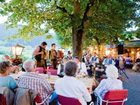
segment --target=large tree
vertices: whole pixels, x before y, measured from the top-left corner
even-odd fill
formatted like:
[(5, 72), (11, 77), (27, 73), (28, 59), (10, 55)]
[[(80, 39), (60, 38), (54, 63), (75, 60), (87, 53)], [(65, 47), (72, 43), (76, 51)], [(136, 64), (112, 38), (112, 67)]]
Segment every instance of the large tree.
[[(41, 35), (42, 33), (46, 33), (49, 29), (53, 28), (58, 34), (62, 40), (63, 42), (67, 44), (72, 43), (72, 47), (73, 49), (74, 55), (81, 57), (82, 55), (83, 42), (87, 40), (94, 40), (91, 38), (94, 38), (97, 42), (99, 44), (107, 42), (111, 42), (116, 41), (120, 38), (121, 38), (120, 33), (121, 35), (127, 26), (128, 22), (135, 19), (135, 12), (137, 8), (137, 4), (136, 2), (140, 0), (12, 0), (8, 3), (4, 3), (3, 9), (2, 7), (0, 12), (7, 15), (8, 13), (9, 18), (7, 22), (12, 26), (16, 26), (19, 22), (23, 22), (24, 26), (20, 32), (19, 36), (17, 34), (17, 37), (21, 37), (28, 39), (37, 35)], [(68, 40), (69, 41), (68, 43), (64, 42)]]

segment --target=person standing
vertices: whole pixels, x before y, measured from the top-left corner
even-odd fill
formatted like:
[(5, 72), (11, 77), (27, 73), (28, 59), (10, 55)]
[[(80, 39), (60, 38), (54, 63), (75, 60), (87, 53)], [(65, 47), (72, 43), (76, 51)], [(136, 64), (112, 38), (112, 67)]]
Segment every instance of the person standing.
[(57, 56), (56, 45), (57, 44), (53, 43), (52, 42), (51, 49), (49, 52), (49, 58), (51, 61), (52, 65), (54, 69), (57, 69)]
[(47, 58), (48, 54), (48, 53), (46, 49), (47, 45), (47, 43), (46, 42), (42, 42), (40, 46), (39, 46), (34, 50), (33, 55), (37, 63), (37, 67), (42, 67), (47, 68), (47, 66), (46, 61), (48, 57)]
[(125, 60), (122, 55), (120, 56), (119, 57), (119, 68), (120, 70), (124, 70)]

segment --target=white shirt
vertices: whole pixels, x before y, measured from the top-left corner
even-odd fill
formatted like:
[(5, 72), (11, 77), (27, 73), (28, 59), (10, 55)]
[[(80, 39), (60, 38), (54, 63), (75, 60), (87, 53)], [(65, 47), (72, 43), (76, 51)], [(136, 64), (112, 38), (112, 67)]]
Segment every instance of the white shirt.
[(87, 74), (87, 69), (85, 63), (81, 62), (79, 62), (78, 65), (78, 70), (80, 70), (80, 74), (83, 73)]
[[(62, 64), (60, 64), (58, 65), (57, 74), (60, 74), (61, 69), (62, 65), (61, 67)], [(63, 69), (64, 69), (64, 68), (63, 67)]]
[(90, 94), (87, 89), (85, 85), (79, 80), (78, 80), (74, 77), (68, 76), (64, 76), (64, 77), (57, 80), (54, 86), (55, 88), (56, 93), (59, 95), (66, 96), (66, 97), (70, 97), (74, 98), (79, 99), (79, 101), (83, 104), (81, 105), (86, 105), (88, 104), (86, 103), (91, 101), (91, 97)]
[(104, 59), (102, 64), (106, 66), (108, 65), (112, 65), (110, 64), (115, 65), (115, 63), (113, 59), (111, 58), (106, 58)]
[(106, 92), (110, 90), (117, 90), (115, 89), (119, 90), (117, 89), (123, 89), (122, 82), (121, 80), (117, 79), (113, 79), (107, 78), (109, 79), (103, 79), (95, 90), (94, 92), (103, 98)]
[(99, 58), (96, 56), (92, 56), (90, 60), (91, 63), (94, 64), (99, 63)]

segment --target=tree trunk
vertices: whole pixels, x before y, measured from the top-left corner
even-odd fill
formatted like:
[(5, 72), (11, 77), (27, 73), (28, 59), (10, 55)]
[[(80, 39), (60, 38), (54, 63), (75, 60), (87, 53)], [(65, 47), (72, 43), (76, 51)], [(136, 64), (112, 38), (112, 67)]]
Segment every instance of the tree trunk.
[(81, 60), (82, 56), (82, 48), (83, 42), (82, 44), (83, 34), (83, 29), (74, 29), (73, 27), (72, 34), (72, 42), (73, 46), (72, 44), (73, 48), (73, 56), (78, 56)]
[(96, 45), (98, 46), (98, 55), (100, 59), (102, 59), (105, 51), (104, 46), (103, 44)]
[(96, 45), (98, 46), (98, 57), (101, 58), (101, 54), (100, 56), (101, 52), (101, 45), (100, 44)]
[(82, 49), (83, 45), (82, 40), (83, 42), (84, 30), (86, 26), (87, 28), (88, 24), (88, 18), (87, 18), (90, 11), (90, 9), (93, 5), (94, 4), (94, 0), (89, 0), (89, 4), (88, 2), (87, 5), (85, 9), (85, 11), (82, 17), (84, 18), (81, 19), (80, 15), (81, 5), (79, 0), (75, 0), (74, 5), (74, 13), (72, 17), (71, 17), (73, 25), (72, 28), (72, 36), (73, 56), (78, 56), (81, 60), (82, 56)]

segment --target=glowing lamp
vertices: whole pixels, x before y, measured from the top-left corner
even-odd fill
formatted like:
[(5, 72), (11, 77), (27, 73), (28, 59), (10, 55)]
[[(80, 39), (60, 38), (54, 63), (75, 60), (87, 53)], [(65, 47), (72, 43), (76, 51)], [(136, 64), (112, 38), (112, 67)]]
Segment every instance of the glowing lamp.
[(12, 52), (12, 54), (16, 57), (21, 55), (23, 51), (24, 47), (24, 46), (17, 44), (11, 48)]

